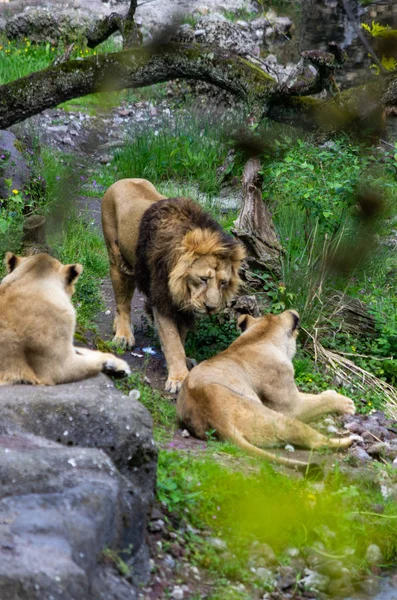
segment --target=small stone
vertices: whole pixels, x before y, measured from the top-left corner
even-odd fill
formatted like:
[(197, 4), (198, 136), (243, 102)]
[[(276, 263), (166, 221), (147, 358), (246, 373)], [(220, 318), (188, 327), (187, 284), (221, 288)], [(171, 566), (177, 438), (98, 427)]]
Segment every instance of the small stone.
[(382, 552), (378, 545), (374, 544), (372, 544), (368, 546), (365, 557), (366, 561), (371, 565), (375, 565), (383, 563), (384, 560)]
[(292, 453), (293, 452), (295, 451), (294, 445), (293, 447), (291, 444), (287, 444), (285, 447), (285, 450)]
[(379, 591), (380, 585), (379, 580), (373, 577), (369, 577), (360, 583), (360, 589), (367, 595), (371, 597), (375, 596)]
[(174, 587), (172, 590), (170, 595), (173, 600), (183, 600), (184, 598), (184, 592), (181, 586), (175, 586)]
[(108, 164), (111, 160), (111, 159), (110, 155), (105, 155), (107, 154), (100, 156), (100, 160), (99, 158), (101, 164)]
[(148, 525), (148, 527), (149, 531), (154, 532), (158, 532), (163, 530), (165, 525), (164, 521), (161, 519), (157, 519), (159, 520), (151, 521)]
[(282, 590), (284, 590), (292, 586), (296, 583), (296, 576), (295, 572), (293, 568), (289, 566), (282, 566), (278, 568), (277, 583), (277, 587)]
[(273, 576), (273, 574), (271, 570), (263, 567), (258, 567), (256, 570), (256, 576), (261, 580), (266, 582), (272, 580)]
[(369, 455), (363, 448), (356, 446), (349, 451), (349, 455), (352, 456), (361, 462), (367, 462), (372, 460), (372, 459)]
[(131, 390), (128, 395), (129, 397), (130, 398), (136, 401), (138, 401), (141, 395), (139, 390), (135, 389), (133, 390)]
[(327, 576), (319, 573), (310, 569), (306, 569), (305, 572), (306, 576), (301, 581), (310, 589), (320, 592), (325, 592), (329, 584), (330, 578)]
[(185, 429), (184, 429), (181, 434), (183, 436), (181, 437), (188, 438), (190, 437), (190, 433)]
[(173, 569), (174, 568), (176, 563), (174, 558), (171, 555), (167, 554), (166, 554), (164, 558), (164, 564), (171, 569)]
[(338, 433), (338, 429), (334, 425), (330, 425), (328, 426), (327, 427), (327, 432), (333, 434)]
[(209, 539), (208, 537), (208, 541), (215, 549), (220, 551), (225, 550), (227, 549), (227, 545), (225, 541), (219, 538), (214, 538), (210, 537)]
[(263, 559), (265, 564), (269, 565), (273, 565), (277, 563), (277, 559), (275, 554), (273, 550), (270, 545), (264, 543), (260, 544), (255, 542), (252, 546), (252, 552), (255, 556)]
[(200, 14), (200, 15), (204, 16), (208, 14), (209, 12), (209, 8), (206, 6), (200, 6), (195, 8), (194, 13)]
[(295, 558), (299, 556), (300, 552), (300, 551), (298, 548), (292, 547), (286, 550), (287, 555), (291, 557), (291, 558)]

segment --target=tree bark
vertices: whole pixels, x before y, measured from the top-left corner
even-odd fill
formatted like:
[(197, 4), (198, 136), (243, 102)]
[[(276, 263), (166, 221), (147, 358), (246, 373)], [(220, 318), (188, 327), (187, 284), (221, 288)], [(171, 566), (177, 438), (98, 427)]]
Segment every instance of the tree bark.
[(260, 173), (261, 165), (258, 158), (251, 158), (246, 163), (243, 174), (243, 204), (238, 218), (235, 222), (235, 227), (232, 231), (234, 235), (242, 241), (246, 247), (248, 252), (247, 262), (251, 268), (257, 268), (280, 275), (281, 271), (281, 255), (283, 250), (277, 238), (270, 212), (262, 197), (262, 177)]
[(72, 60), (55, 67), (51, 67), (14, 81), (0, 87), (0, 128), (3, 129), (65, 101), (92, 93), (141, 87), (178, 78), (188, 78), (206, 81), (224, 89), (245, 101), (250, 103), (259, 102), (261, 106), (276, 87), (277, 82), (246, 59), (230, 52), (198, 45), (188, 46), (176, 44), (167, 44), (153, 51), (146, 47), (140, 47), (120, 52), (93, 56), (83, 60)]
[[(351, 123), (359, 130), (378, 122), (383, 108), (397, 105), (397, 72), (387, 76), (377, 76), (372, 83), (345, 91), (337, 98), (327, 101), (304, 96), (304, 87), (300, 88), (299, 95), (295, 95), (294, 87), (281, 86), (260, 67), (258, 61), (248, 56), (237, 55), (230, 51), (200, 45), (165, 44), (161, 46), (135, 48), (117, 53), (103, 54), (80, 60), (73, 60), (32, 74), (0, 87), (0, 128), (5, 128), (68, 100), (92, 93), (129, 88), (137, 88), (178, 78), (194, 79), (207, 82), (226, 90), (251, 106), (251, 111), (277, 121), (305, 126), (314, 129), (320, 126), (334, 130), (348, 128)], [(313, 91), (313, 82), (307, 82), (306, 93)]]

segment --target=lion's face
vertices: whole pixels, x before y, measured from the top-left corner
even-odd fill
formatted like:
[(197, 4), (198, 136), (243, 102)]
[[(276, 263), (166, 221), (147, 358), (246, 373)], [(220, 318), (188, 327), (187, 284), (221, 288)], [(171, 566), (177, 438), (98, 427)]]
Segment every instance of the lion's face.
[(225, 301), (228, 296), (228, 290), (230, 289), (233, 276), (232, 266), (230, 261), (218, 258), (214, 256), (198, 257), (187, 272), (186, 283), (190, 298), (190, 303), (193, 310), (196, 314), (215, 314), (221, 310), (225, 305)]
[(258, 339), (263, 339), (267, 341), (271, 341), (274, 345), (285, 351), (289, 359), (292, 359), (296, 351), (296, 340), (298, 333), (298, 329), (300, 318), (296, 310), (287, 310), (278, 315), (268, 314), (262, 317), (256, 318), (246, 314), (241, 315), (238, 320), (237, 325), (243, 335), (250, 335)]
[(194, 230), (185, 237), (179, 259), (169, 277), (169, 287), (174, 300), (182, 309), (191, 311), (198, 315), (212, 315), (222, 310), (237, 292), (240, 282), (238, 271), (245, 254), (243, 247), (237, 243), (226, 251), (220, 244), (217, 234), (206, 230)]

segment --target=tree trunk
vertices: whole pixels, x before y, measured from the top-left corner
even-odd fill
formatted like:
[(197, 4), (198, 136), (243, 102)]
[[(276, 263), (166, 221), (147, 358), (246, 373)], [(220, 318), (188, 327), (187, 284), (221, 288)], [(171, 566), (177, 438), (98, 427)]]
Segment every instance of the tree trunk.
[(262, 177), (260, 173), (261, 166), (258, 158), (251, 158), (246, 163), (243, 174), (243, 204), (238, 218), (235, 222), (235, 227), (232, 231), (244, 244), (248, 252), (247, 262), (251, 268), (256, 268), (280, 275), (281, 271), (281, 254), (283, 250), (277, 238), (269, 209), (262, 198)]

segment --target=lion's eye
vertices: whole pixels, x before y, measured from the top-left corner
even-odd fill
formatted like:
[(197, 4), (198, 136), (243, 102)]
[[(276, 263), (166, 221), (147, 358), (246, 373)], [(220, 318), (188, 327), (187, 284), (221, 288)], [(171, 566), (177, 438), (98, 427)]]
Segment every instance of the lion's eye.
[(221, 286), (224, 287), (228, 284), (228, 281), (226, 280), (221, 280), (220, 283)]
[(207, 277), (200, 277), (201, 282), (207, 283), (209, 278)]

